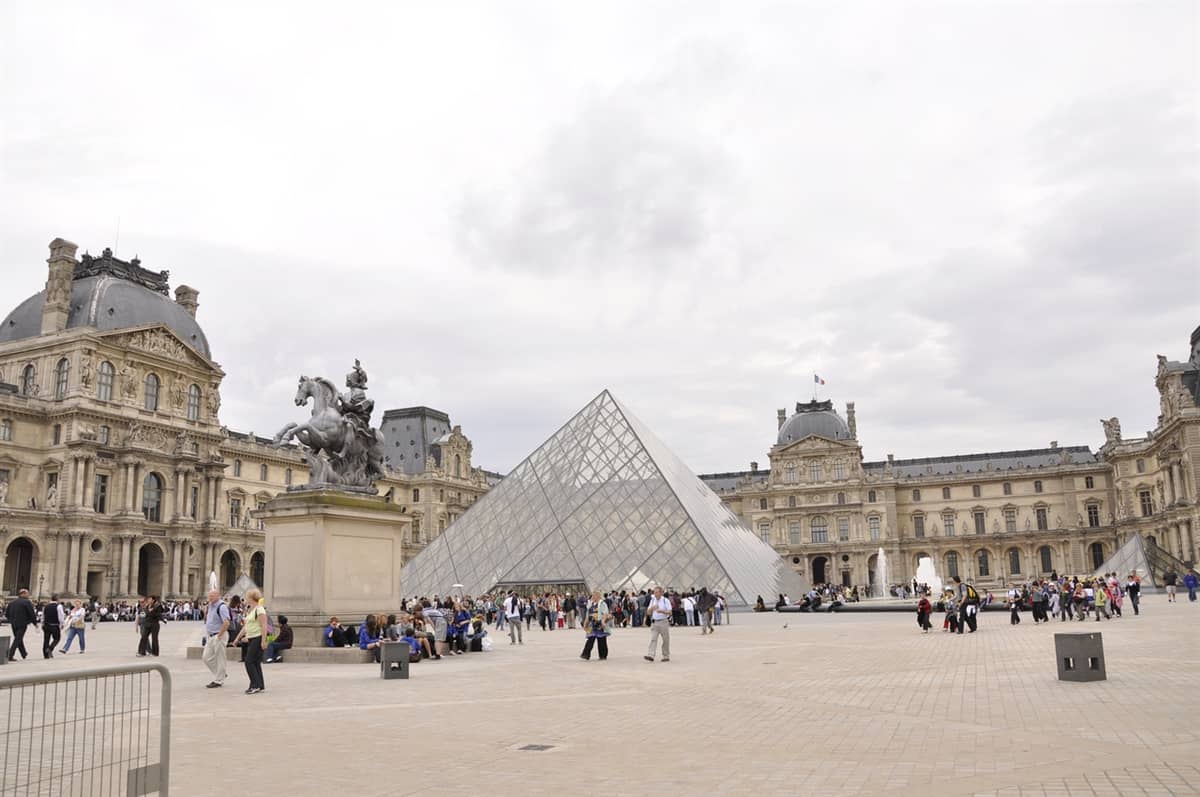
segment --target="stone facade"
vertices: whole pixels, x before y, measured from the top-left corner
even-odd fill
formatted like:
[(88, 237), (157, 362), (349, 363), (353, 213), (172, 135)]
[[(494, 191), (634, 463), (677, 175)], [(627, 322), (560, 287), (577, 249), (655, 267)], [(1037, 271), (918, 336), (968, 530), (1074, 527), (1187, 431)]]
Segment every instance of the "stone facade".
[(1200, 463), (1200, 419), (1195, 386), (1200, 379), (1200, 346), (1194, 334), (1192, 359), (1185, 363), (1160, 358), (1156, 382), (1163, 402), (1157, 428), (1139, 439), (1123, 439), (1117, 419), (1103, 421), (1107, 441), (1097, 454), (1085, 446), (1043, 448), (935, 458), (863, 462), (853, 402), (842, 419), (830, 402), (799, 403), (793, 416), (779, 410), (777, 443), (769, 451), (770, 468), (701, 476), (751, 529), (786, 558), (807, 583), (828, 582), (862, 586), (872, 584), (879, 548), (885, 550), (891, 584), (912, 581), (920, 558), (929, 556), (944, 579), (956, 574), (989, 589), (1051, 573), (1091, 573), (1133, 534), (1142, 534), (1179, 559), (1196, 561), (1200, 512), (1196, 485)]
[[(292, 483), (306, 480), (307, 467), (298, 448), (274, 448), (269, 439), (228, 430), (219, 421), (222, 368), (208, 356), (207, 341), (191, 325), (198, 308), (198, 290), (180, 285), (171, 303), (164, 273), (158, 276), (111, 256), (75, 258), (76, 245), (58, 238), (51, 245), (46, 290), (13, 311), (0, 342), (0, 592), (26, 587), (36, 594), (90, 595), (118, 599), (144, 594), (193, 597), (205, 591), (208, 572), (216, 571), (222, 586), (232, 585), (242, 573), (263, 583), (264, 533), (255, 512)], [(417, 474), (390, 469), (378, 490), (413, 516), (412, 532), (404, 538), (404, 561), (412, 557), (490, 487), (489, 475), (471, 465), (471, 443), (455, 426)], [(112, 329), (103, 319), (131, 318), (135, 325)], [(180, 308), (186, 313), (185, 324), (170, 321)], [(36, 323), (25, 335), (19, 324)], [(91, 293), (71, 292), (86, 284)]]

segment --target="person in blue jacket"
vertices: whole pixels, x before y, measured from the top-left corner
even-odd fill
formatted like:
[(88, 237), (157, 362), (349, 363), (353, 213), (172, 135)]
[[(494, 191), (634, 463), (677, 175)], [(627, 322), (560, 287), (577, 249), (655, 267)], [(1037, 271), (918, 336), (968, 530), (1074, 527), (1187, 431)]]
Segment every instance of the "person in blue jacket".
[(465, 637), (470, 625), (471, 615), (459, 604), (455, 602), (453, 620), (448, 624), (447, 641), (451, 650), (457, 655), (463, 654), (466, 650), (466, 644)]
[(1184, 577), (1183, 581), (1184, 585), (1188, 590), (1189, 602), (1197, 602), (1197, 589), (1200, 584), (1200, 580), (1195, 569), (1192, 567)]
[(371, 652), (375, 662), (379, 664), (381, 657), (382, 635), (383, 631), (374, 615), (367, 615), (359, 631), (359, 648)]

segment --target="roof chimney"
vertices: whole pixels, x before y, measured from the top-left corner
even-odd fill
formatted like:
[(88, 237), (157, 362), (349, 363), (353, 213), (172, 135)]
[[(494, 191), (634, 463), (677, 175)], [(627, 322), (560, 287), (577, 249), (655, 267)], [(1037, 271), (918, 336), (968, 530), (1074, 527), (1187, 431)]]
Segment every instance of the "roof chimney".
[(847, 402), (846, 406), (847, 416), (847, 421), (849, 433), (851, 439), (857, 439), (856, 429), (855, 402)]
[(750, 464), (750, 469), (751, 473), (758, 473), (758, 462), (752, 461)]
[(45, 296), (42, 314), (41, 334), (49, 334), (66, 329), (70, 311), (71, 287), (74, 271), (77, 245), (62, 238), (56, 238), (50, 244), (50, 257), (47, 261), (48, 265), (48, 276), (45, 289)]
[(194, 319), (198, 308), (198, 290), (185, 285), (180, 285), (176, 288), (175, 295), (176, 303), (183, 307)]
[(782, 428), (786, 420), (786, 409), (777, 409), (777, 430)]

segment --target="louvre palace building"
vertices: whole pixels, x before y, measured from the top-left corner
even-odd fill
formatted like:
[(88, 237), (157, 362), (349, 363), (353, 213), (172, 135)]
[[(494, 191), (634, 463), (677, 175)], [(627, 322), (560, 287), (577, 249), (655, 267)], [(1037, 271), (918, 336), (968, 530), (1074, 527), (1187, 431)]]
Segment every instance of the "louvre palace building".
[[(55, 594), (118, 600), (148, 594), (180, 598), (202, 595), (213, 570), (226, 588), (245, 575), (261, 585), (264, 573), (264, 531), (254, 512), (295, 480), (307, 481), (308, 467), (297, 447), (274, 448), (271, 440), (227, 429), (220, 421), (222, 372), (198, 319), (198, 290), (180, 284), (170, 296), (167, 272), (147, 271), (137, 260), (121, 261), (106, 248), (100, 256), (78, 255), (76, 244), (57, 238), (51, 243), (44, 289), (12, 309), (0, 328), (0, 591), (5, 595), (26, 587), (37, 597)], [(413, 515), (412, 530), (404, 541), (404, 558), (413, 556), (486, 491), (496, 476), (471, 465), (472, 444), (444, 413), (424, 406), (385, 411), (381, 428), (387, 441), (387, 477), (378, 485), (381, 493)]]
[(872, 583), (881, 547), (886, 554), (890, 584), (912, 581), (920, 558), (931, 557), (942, 580), (957, 576), (989, 589), (1053, 574), (1086, 574), (1098, 569), (1134, 534), (1181, 561), (1176, 566), (1196, 561), (1200, 510), (1197, 488), (1200, 459), (1200, 332), (1196, 328), (1182, 362), (1159, 356), (1155, 382), (1161, 399), (1157, 428), (1142, 437), (1124, 437), (1117, 417), (1102, 421), (1105, 442), (1098, 452), (1083, 446), (1060, 446), (1056, 441), (1043, 448), (916, 459), (863, 460), (854, 403), (847, 403), (843, 417), (829, 401), (798, 403), (793, 414), (779, 409), (768, 468), (700, 476), (752, 530), (791, 564), (805, 582), (864, 586)]

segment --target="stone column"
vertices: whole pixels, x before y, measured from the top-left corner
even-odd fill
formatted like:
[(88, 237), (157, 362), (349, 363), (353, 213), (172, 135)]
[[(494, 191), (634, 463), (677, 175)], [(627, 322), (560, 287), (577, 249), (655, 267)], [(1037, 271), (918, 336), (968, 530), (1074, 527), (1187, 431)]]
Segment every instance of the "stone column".
[(75, 594), (86, 594), (86, 577), (88, 570), (88, 564), (90, 557), (90, 547), (84, 544), (85, 535), (81, 533), (79, 543), (79, 552), (77, 566)]
[(181, 476), (181, 488), (180, 512), (181, 518), (190, 519), (191, 469), (183, 469)]
[(222, 492), (223, 482), (223, 478), (219, 475), (214, 477), (213, 482), (213, 489), (214, 495), (212, 515), (213, 519), (220, 523), (222, 518), (223, 500)]
[(79, 539), (79, 532), (67, 532), (67, 562), (66, 573), (62, 575), (62, 591), (70, 593), (74, 591), (74, 578), (79, 569), (78, 561)]
[(174, 474), (175, 476), (173, 510), (173, 517), (177, 519), (183, 517), (183, 471), (180, 469), (176, 469)]
[(94, 494), (94, 474), (95, 468), (94, 459), (90, 456), (83, 459), (83, 499), (82, 504), (85, 509), (91, 510), (93, 506)]
[(166, 563), (168, 572), (167, 593), (172, 596), (178, 592), (178, 586), (177, 580), (180, 543), (179, 539), (171, 539), (168, 551), (168, 560)]
[(1166, 486), (1166, 505), (1171, 507), (1176, 501), (1176, 494), (1174, 476), (1175, 473), (1173, 465), (1168, 464), (1166, 471), (1165, 488)]
[(142, 512), (143, 484), (144, 472), (144, 463), (139, 461), (134, 463), (133, 472), (133, 497), (132, 512), (138, 514)]
[(138, 549), (138, 544), (139, 540), (135, 537), (131, 542), (131, 550), (130, 555), (131, 559), (131, 563), (129, 583), (129, 594), (134, 595), (138, 594), (138, 589), (140, 578), (140, 552)]
[(197, 511), (197, 521), (202, 524), (208, 520), (208, 514), (209, 496), (211, 492), (211, 476), (206, 473), (201, 474), (200, 490)]
[(52, 556), (48, 562), (47, 581), (51, 590), (57, 590), (60, 582), (59, 570), (64, 570), (65, 556), (62, 544), (62, 534), (58, 531), (53, 530), (46, 532), (49, 543), (48, 548), (52, 549)]
[(1185, 475), (1182, 462), (1177, 462), (1172, 465), (1172, 471), (1175, 475), (1175, 479), (1177, 500), (1188, 500), (1189, 496), (1187, 481)]

